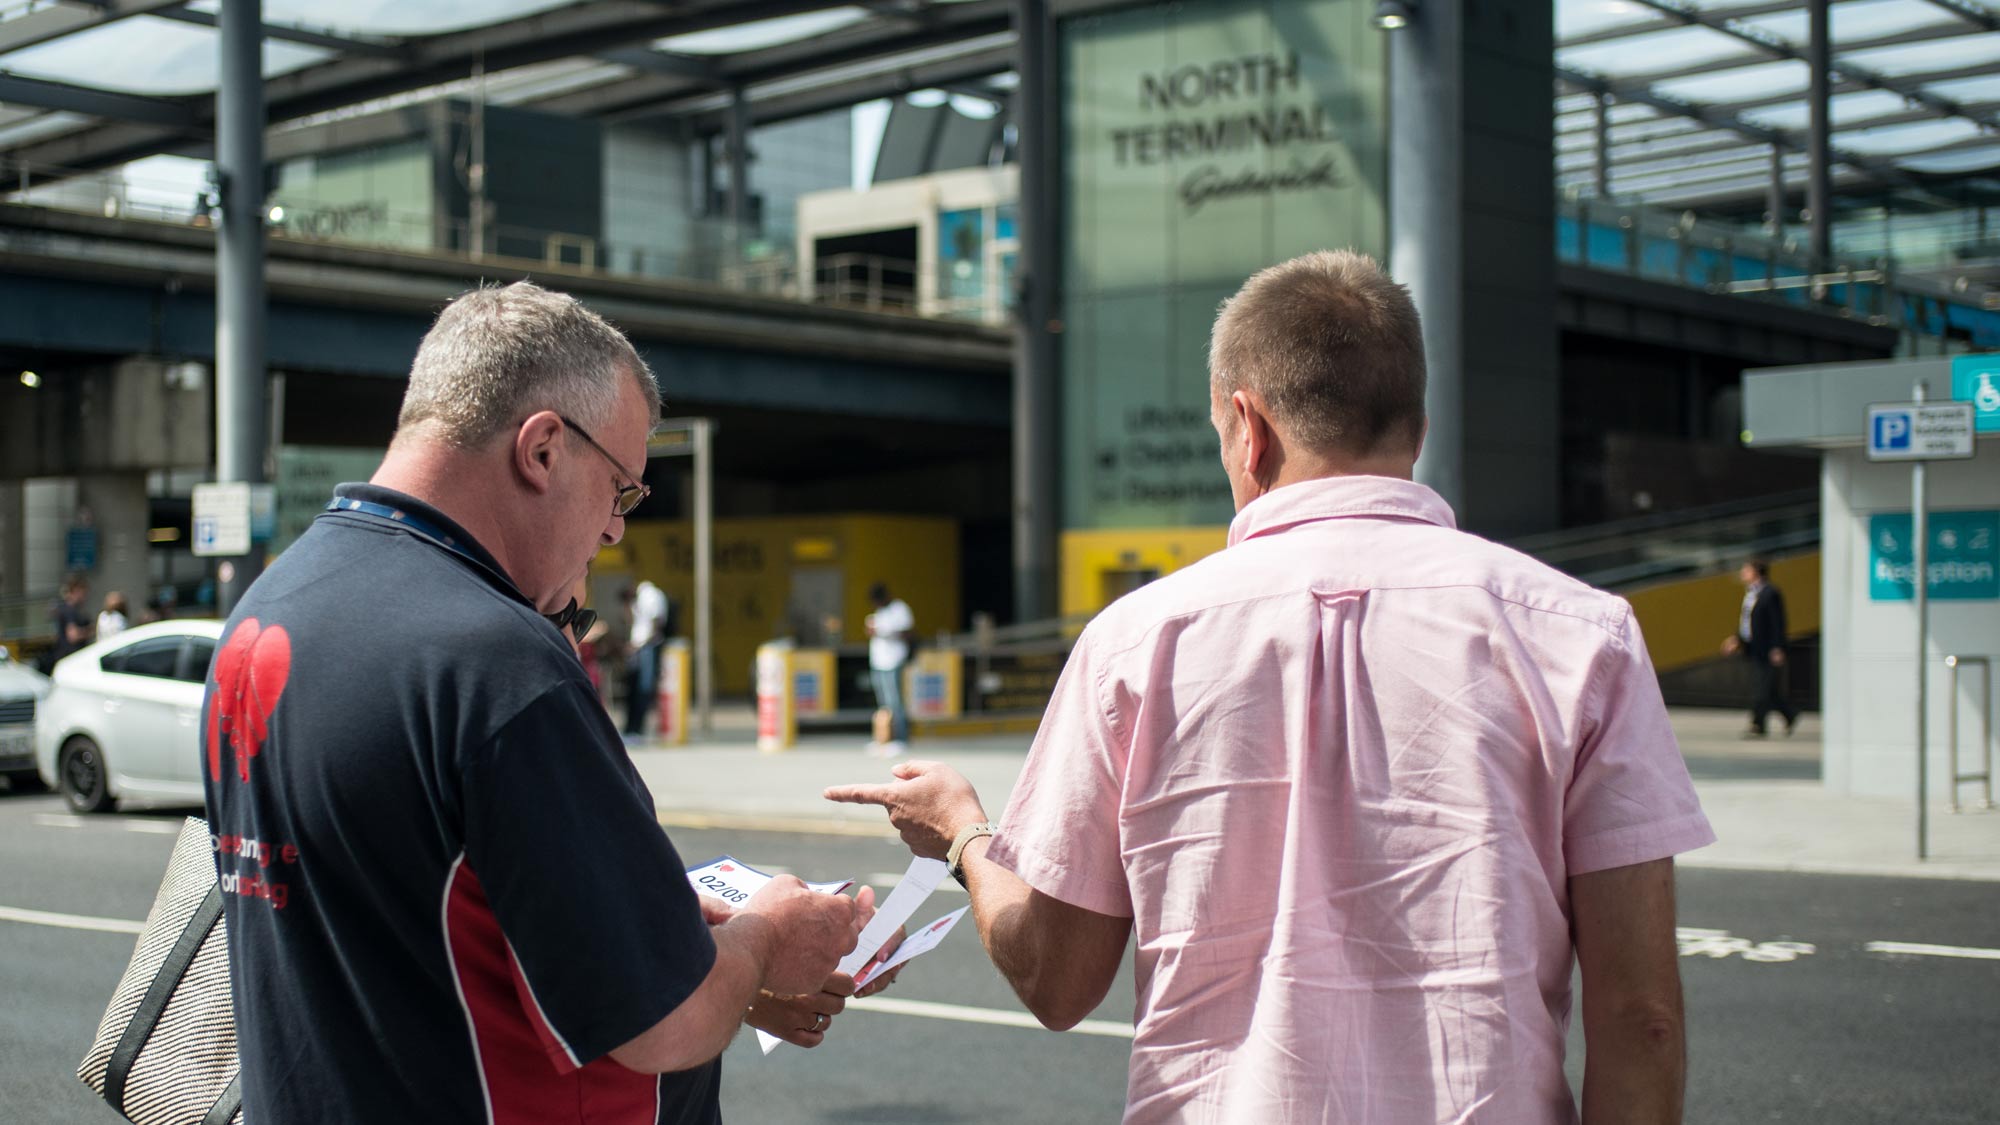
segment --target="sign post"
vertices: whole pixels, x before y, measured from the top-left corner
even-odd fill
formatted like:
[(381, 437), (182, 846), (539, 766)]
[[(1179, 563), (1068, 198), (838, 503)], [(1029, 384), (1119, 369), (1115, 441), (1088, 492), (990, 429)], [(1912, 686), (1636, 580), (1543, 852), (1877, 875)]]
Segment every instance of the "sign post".
[(713, 441), (717, 423), (710, 418), (679, 418), (662, 420), (648, 445), (648, 457), (685, 456), (692, 458), (694, 527), (693, 672), (697, 724), (704, 735), (712, 732), (714, 687), (712, 646), (713, 522)]
[(1912, 506), (1913, 598), (1916, 617), (1916, 752), (1917, 858), (1928, 859), (1928, 713), (1927, 686), (1928, 610), (1930, 582), (1926, 466), (1931, 459), (1970, 459), (1974, 454), (1975, 405), (1969, 402), (1927, 403), (1927, 383), (1920, 379), (1914, 384), (1911, 403), (1869, 405), (1866, 419), (1867, 453), (1870, 461), (1909, 461), (1912, 469)]

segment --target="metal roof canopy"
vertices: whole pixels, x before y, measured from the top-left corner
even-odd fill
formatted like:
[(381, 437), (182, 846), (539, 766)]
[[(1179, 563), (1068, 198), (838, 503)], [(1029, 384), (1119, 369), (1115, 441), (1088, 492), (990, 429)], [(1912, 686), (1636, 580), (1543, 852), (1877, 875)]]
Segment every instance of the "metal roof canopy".
[[(265, 90), (272, 124), (316, 123), (479, 90), (490, 101), (612, 121), (675, 116), (699, 133), (725, 133), (737, 96), (749, 102), (749, 123), (770, 123), (919, 89), (983, 82), (1014, 68), (1011, 0), (495, 0), (482, 8), (503, 18), (469, 27), (431, 0), (407, 0), (358, 17), (310, 0), (266, 0)], [(1807, 191), (1807, 0), (1557, 0), (1555, 181), (1559, 187), (1673, 207), (1755, 214), (1769, 207), (1774, 175), (1794, 201)], [(212, 34), (219, 0), (0, 0), (0, 163), (51, 171), (104, 169), (155, 154), (208, 155), (214, 118)], [(1844, 201), (1921, 209), (2000, 201), (2000, 15), (1979, 0), (1831, 0), (1830, 181)]]
[[(1574, 191), (1639, 198), (1654, 205), (1756, 212), (1766, 210), (1772, 191), (1774, 149), (1785, 194), (1802, 197), (1808, 185), (1808, 0), (1557, 0), (1557, 183)], [(1833, 0), (1830, 10), (1830, 174), (1844, 194), (1933, 208), (2000, 201), (2000, 15), (1976, 0)]]
[[(977, 82), (1012, 70), (1011, 0), (560, 0), (496, 0), (488, 9), (513, 15), (487, 24), (411, 34), (429, 3), (407, 0), (394, 8), (399, 34), (364, 26), (316, 27), (339, 14), (305, 0), (266, 0), (265, 96), (272, 125), (322, 122), (480, 90), (489, 101), (615, 121), (658, 116), (684, 117), (698, 133), (723, 133), (734, 98), (747, 100), (752, 123), (770, 123), (919, 89)], [(217, 0), (0, 0), (0, 165), (57, 173), (94, 171), (162, 153), (207, 156), (212, 145), (215, 104), (213, 51), (205, 75), (191, 65), (216, 23)], [(131, 68), (115, 66), (119, 52), (133, 59)]]

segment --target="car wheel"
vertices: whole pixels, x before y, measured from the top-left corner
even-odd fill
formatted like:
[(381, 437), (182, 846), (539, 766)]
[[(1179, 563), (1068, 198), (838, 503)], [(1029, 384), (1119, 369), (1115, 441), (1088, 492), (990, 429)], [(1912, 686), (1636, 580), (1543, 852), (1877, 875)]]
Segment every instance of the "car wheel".
[(33, 770), (13, 771), (6, 776), (12, 793), (25, 794), (39, 793), (44, 789), (44, 785), (38, 773)]
[(59, 786), (68, 805), (77, 813), (95, 813), (108, 811), (113, 806), (113, 798), (109, 795), (107, 773), (99, 747), (90, 738), (79, 736), (70, 740), (61, 751), (58, 773)]

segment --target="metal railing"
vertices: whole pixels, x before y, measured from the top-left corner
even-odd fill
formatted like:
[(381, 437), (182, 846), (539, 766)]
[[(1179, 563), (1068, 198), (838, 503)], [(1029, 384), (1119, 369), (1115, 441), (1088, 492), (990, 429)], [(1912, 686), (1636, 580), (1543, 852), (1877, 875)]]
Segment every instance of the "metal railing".
[[(279, 189), (269, 200), (268, 232), (273, 241), (336, 245), (519, 265), (523, 269), (556, 269), (612, 277), (691, 282), (743, 293), (910, 314), (924, 314), (915, 287), (917, 263), (859, 253), (843, 254), (816, 262), (813, 279), (803, 277), (792, 243), (763, 240), (752, 229), (721, 219), (675, 217), (667, 225), (676, 233), (665, 241), (607, 239), (586, 233), (515, 225), (493, 220), (474, 225), (469, 219), (393, 209), (383, 204), (324, 200)], [(0, 160), (0, 201), (111, 218), (210, 229), (215, 216), (207, 193), (187, 185), (132, 177), (120, 170), (90, 172)]]
[(1645, 582), (1706, 574), (1738, 564), (1748, 556), (1789, 554), (1816, 546), (1821, 539), (1818, 490), (1802, 490), (1516, 538), (1507, 544), (1593, 585), (1614, 589)]
[[(1945, 657), (1945, 662), (1950, 671), (1950, 708), (1949, 731), (1950, 759), (1950, 808), (1953, 813), (1961, 812), (1958, 793), (1962, 783), (1984, 782), (1984, 798), (1979, 807), (1990, 810), (1993, 806), (1992, 672), (1990, 658), (1985, 656), (1965, 656), (1954, 654)], [(1961, 667), (1977, 667), (1981, 674), (1982, 687), (1980, 707), (1981, 725), (1981, 759), (1984, 763), (1983, 772), (1960, 774), (1959, 703), (1960, 671)]]
[(1843, 257), (1815, 269), (1809, 256), (1794, 241), (1645, 206), (1578, 194), (1567, 194), (1557, 198), (1557, 260), (1601, 270), (1743, 298), (1775, 302), (1901, 330), (1908, 344), (1912, 336), (1935, 334), (1929, 319), (1911, 306), (1924, 302), (1957, 309), (1954, 319), (1975, 325), (1975, 343), (1981, 331), (1991, 340), (2000, 342), (2000, 290), (1962, 277), (1946, 278), (1936, 270), (1902, 268), (1892, 257)]

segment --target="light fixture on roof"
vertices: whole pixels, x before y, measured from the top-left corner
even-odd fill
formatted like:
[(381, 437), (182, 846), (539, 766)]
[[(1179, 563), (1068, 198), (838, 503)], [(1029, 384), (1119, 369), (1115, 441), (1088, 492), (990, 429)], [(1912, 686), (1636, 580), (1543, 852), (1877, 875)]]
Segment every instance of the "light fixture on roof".
[(1372, 19), (1374, 26), (1382, 31), (1396, 31), (1408, 26), (1415, 14), (1413, 0), (1377, 0)]
[(41, 378), (36, 372), (29, 370), (20, 371), (19, 380), (22, 385), (30, 389), (36, 389), (40, 387), (42, 382)]

